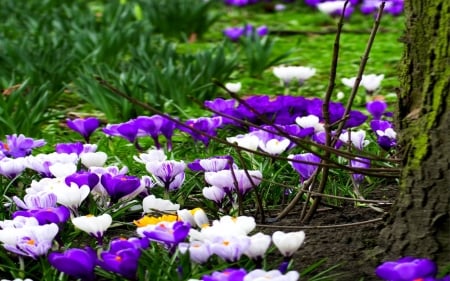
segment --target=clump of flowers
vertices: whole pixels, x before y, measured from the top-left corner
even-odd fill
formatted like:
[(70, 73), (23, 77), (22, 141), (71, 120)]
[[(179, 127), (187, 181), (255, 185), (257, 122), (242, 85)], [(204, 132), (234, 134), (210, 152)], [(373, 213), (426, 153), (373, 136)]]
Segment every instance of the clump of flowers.
[(404, 281), (417, 280), (450, 281), (450, 275), (441, 278), (437, 278), (438, 269), (436, 264), (431, 260), (426, 258), (404, 257), (394, 261), (389, 261), (385, 262), (376, 268), (375, 274), (384, 280), (389, 281)]

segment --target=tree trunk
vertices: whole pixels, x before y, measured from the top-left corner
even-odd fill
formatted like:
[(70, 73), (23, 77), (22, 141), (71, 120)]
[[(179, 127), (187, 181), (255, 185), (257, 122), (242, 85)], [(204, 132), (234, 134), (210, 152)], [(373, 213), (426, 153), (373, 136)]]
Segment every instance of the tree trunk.
[(381, 233), (379, 243), (383, 250), (384, 259), (391, 259), (406, 256), (425, 257), (434, 259), (439, 265), (449, 264), (450, 258), (450, 102), (449, 98), (450, 86), (450, 60), (449, 56), (450, 34), (450, 0), (405, 0), (406, 24), (405, 47), (400, 74), (401, 86), (398, 105), (398, 130), (400, 134), (399, 142), (404, 159), (400, 187), (400, 193)]

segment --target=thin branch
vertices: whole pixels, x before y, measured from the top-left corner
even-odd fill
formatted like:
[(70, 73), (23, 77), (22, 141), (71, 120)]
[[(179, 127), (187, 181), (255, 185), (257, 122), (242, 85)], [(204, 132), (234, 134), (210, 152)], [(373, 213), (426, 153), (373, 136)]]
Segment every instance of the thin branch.
[(343, 228), (359, 226), (367, 224), (376, 223), (383, 221), (383, 218), (375, 218), (377, 219), (373, 219), (354, 223), (342, 224), (333, 225), (317, 226), (306, 225), (302, 226), (293, 226), (277, 225), (257, 224), (257, 227), (266, 228), (288, 229), (296, 230), (309, 229), (324, 229)]

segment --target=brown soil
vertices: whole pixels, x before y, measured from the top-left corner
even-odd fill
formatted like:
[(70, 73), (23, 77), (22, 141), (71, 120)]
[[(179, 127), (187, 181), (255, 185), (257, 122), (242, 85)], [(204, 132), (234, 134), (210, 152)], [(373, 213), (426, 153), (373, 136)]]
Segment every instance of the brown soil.
[[(309, 225), (302, 229), (298, 219), (298, 212), (294, 212), (286, 218), (268, 227), (261, 227), (261, 231), (268, 233), (280, 230), (287, 232), (304, 230), (306, 235), (305, 242), (294, 256), (293, 269), (300, 272), (323, 259), (327, 260), (313, 272), (301, 277), (301, 280), (319, 280), (312, 277), (334, 266), (340, 265), (327, 273), (335, 275), (320, 280), (338, 281), (343, 280), (362, 280), (366, 281), (379, 280), (374, 273), (375, 268), (379, 263), (373, 254), (378, 251), (377, 246), (379, 233), (383, 227), (383, 220), (367, 223), (367, 221), (384, 218), (385, 214), (376, 211), (368, 207), (356, 207), (352, 202), (347, 202), (338, 208), (322, 208), (314, 217)], [(379, 188), (370, 194), (366, 199), (393, 201), (397, 192), (397, 188), (393, 186)], [(389, 205), (380, 206), (385, 212), (389, 212)], [(310, 229), (314, 226), (326, 227), (324, 228)], [(333, 227), (339, 225), (348, 225), (344, 227)], [(299, 227), (297, 230), (293, 227)]]

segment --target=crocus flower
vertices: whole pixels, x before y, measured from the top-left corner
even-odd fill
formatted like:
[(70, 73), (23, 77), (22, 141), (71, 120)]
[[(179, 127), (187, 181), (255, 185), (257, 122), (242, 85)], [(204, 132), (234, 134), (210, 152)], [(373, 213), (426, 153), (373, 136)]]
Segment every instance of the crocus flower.
[(13, 213), (12, 217), (19, 217), (17, 216), (28, 217), (35, 217), (38, 221), (40, 225), (43, 225), (51, 223), (58, 224), (66, 222), (70, 216), (70, 212), (68, 208), (64, 206), (59, 206), (57, 207), (48, 207), (44, 209), (23, 210), (19, 210)]
[(75, 163), (69, 162), (67, 163), (55, 163), (49, 166), (49, 170), (52, 175), (53, 176), (57, 178), (64, 178), (76, 172), (77, 170), (77, 166)]
[(229, 193), (233, 190), (243, 195), (249, 191), (255, 186), (259, 185), (262, 179), (262, 173), (258, 170), (247, 171), (247, 173), (243, 170), (233, 169), (233, 171), (229, 170), (223, 170), (216, 172), (209, 172), (205, 173), (205, 180), (211, 185), (219, 187), (223, 189), (225, 193)]
[(69, 154), (74, 153), (78, 155), (82, 153), (84, 149), (83, 143), (79, 142), (75, 142), (77, 143), (59, 143), (55, 145), (55, 152), (60, 153), (65, 153)]
[(50, 153), (48, 154), (40, 154), (33, 156), (29, 156), (25, 159), (27, 159), (27, 168), (31, 169), (39, 173), (45, 177), (52, 177), (49, 167), (56, 163), (77, 163), (79, 159), (77, 153), (66, 154), (68, 153)]
[(89, 215), (72, 218), (72, 222), (76, 227), (94, 237), (95, 237), (100, 245), (102, 244), (103, 233), (109, 228), (112, 222), (112, 217), (108, 214), (102, 214), (104, 215), (97, 216)]
[(186, 167), (184, 161), (167, 160), (165, 161), (154, 161), (146, 163), (146, 170), (154, 176), (158, 180), (157, 184), (163, 186), (167, 191), (172, 190), (178, 189), (182, 182), (177, 186), (173, 186), (172, 183), (176, 182), (176, 179), (180, 180), (180, 179), (184, 180), (184, 171)]
[(93, 152), (81, 153), (80, 156), (80, 160), (83, 165), (88, 168), (95, 167), (100, 167), (104, 166), (107, 160), (108, 156), (106, 153), (99, 151), (97, 152)]
[(244, 235), (238, 236), (222, 236), (219, 234), (212, 240), (210, 246), (211, 252), (215, 254), (224, 260), (228, 262), (234, 262), (238, 261), (250, 245), (250, 238)]
[(12, 179), (21, 174), (26, 168), (26, 162), (25, 158), (22, 157), (18, 158), (10, 158), (6, 157), (2, 159), (0, 159), (0, 174), (10, 179)]
[(104, 133), (111, 136), (118, 136), (123, 138), (134, 144), (138, 136), (138, 127), (135, 121), (135, 119), (132, 119), (128, 121), (123, 123), (117, 124), (108, 124), (103, 130)]
[(309, 115), (301, 117), (297, 117), (295, 120), (296, 124), (305, 129), (310, 128), (314, 128), (314, 132), (317, 132), (324, 131), (324, 127), (320, 120), (318, 116), (310, 114), (312, 115)]
[(141, 249), (146, 248), (146, 245), (141, 243), (144, 241), (138, 240), (131, 241), (124, 239), (116, 239), (111, 241), (109, 250), (101, 252), (100, 257), (97, 262), (100, 267), (108, 271), (114, 272), (119, 274), (123, 276), (128, 279), (134, 280), (136, 277), (136, 273), (137, 271), (139, 258), (141, 253)]
[(6, 135), (6, 142), (0, 142), (0, 150), (6, 157), (15, 158), (24, 157), (30, 155), (33, 149), (45, 145), (46, 143), (43, 139), (38, 140), (34, 140), (33, 138), (26, 137), (22, 134), (19, 135), (15, 134), (12, 135)]
[(210, 275), (205, 275), (202, 277), (202, 281), (243, 281), (246, 274), (246, 273), (245, 269), (235, 269), (229, 268), (231, 269), (226, 269), (220, 272), (218, 271), (214, 272)]
[(192, 228), (193, 227), (198, 227), (209, 226), (209, 220), (206, 214), (203, 209), (199, 208), (195, 208), (191, 210), (184, 209), (176, 211), (180, 221), (189, 222)]
[(298, 160), (307, 162), (311, 162), (309, 163), (303, 163), (292, 161), (289, 162), (292, 167), (300, 174), (300, 181), (303, 182), (308, 179), (314, 174), (318, 167), (318, 166), (313, 164), (315, 163), (319, 164), (321, 160), (318, 156), (312, 153), (302, 153), (304, 154), (290, 155), (288, 157), (289, 159)]
[(94, 173), (86, 171), (80, 171), (76, 173), (74, 173), (66, 177), (65, 178), (65, 183), (70, 187), (71, 183), (75, 183), (77, 186), (81, 186), (86, 185), (92, 190), (98, 183), (100, 179), (98, 175)]
[(72, 212), (77, 213), (78, 208), (81, 204), (89, 195), (91, 190), (89, 186), (85, 185), (79, 186), (72, 182), (70, 186), (64, 185), (57, 189), (54, 189), (53, 192), (57, 197), (57, 202), (62, 205), (68, 207)]
[(245, 134), (243, 135), (238, 135), (234, 137), (227, 137), (226, 140), (231, 143), (233, 143), (239, 146), (247, 149), (256, 151), (258, 147), (260, 141), (258, 137), (254, 135), (250, 134)]
[[(351, 167), (360, 168), (369, 168), (370, 166), (370, 160), (365, 158), (357, 157), (355, 159), (350, 161), (350, 165)], [(359, 184), (364, 180), (365, 176), (362, 174), (357, 173), (353, 173), (352, 176), (356, 183)]]
[[(190, 119), (185, 122), (185, 126), (180, 126), (179, 129), (191, 135), (195, 141), (200, 141), (206, 146), (208, 146), (210, 141), (210, 136), (217, 136), (217, 129), (221, 127), (223, 123), (223, 120), (221, 116), (217, 116), (215, 117), (203, 117)], [(193, 130), (189, 128), (195, 129)]]
[(81, 279), (83, 281), (91, 281), (95, 280), (94, 269), (96, 265), (97, 257), (96, 253), (91, 247), (87, 247), (84, 249), (72, 248), (65, 251), (61, 253), (59, 252), (51, 252), (48, 256), (48, 260), (51, 265), (59, 271), (77, 279)]
[(347, 144), (351, 144), (356, 148), (362, 151), (364, 147), (369, 144), (369, 140), (365, 140), (366, 132), (365, 130), (359, 130), (357, 131), (345, 132), (340, 135), (339, 140)]
[(178, 250), (179, 248), (180, 252), (184, 254), (184, 253), (189, 252), (189, 258), (194, 262), (200, 264), (206, 263), (212, 254), (210, 247), (210, 243), (207, 241), (193, 241), (189, 243), (187, 243), (183, 242), (178, 245)]
[(272, 234), (272, 240), (274, 244), (283, 256), (287, 257), (291, 257), (300, 247), (303, 243), (305, 238), (305, 235), (304, 231), (292, 232), (286, 233), (281, 231), (277, 231)]
[(224, 189), (221, 188), (216, 186), (212, 186), (208, 187), (204, 187), (202, 190), (202, 193), (205, 198), (213, 201), (220, 206), (220, 205), (225, 197), (226, 194), (225, 193)]
[(146, 162), (151, 162), (156, 161), (158, 162), (167, 160), (167, 156), (165, 154), (163, 150), (159, 149), (150, 149), (145, 153), (140, 153), (139, 156), (133, 156), (133, 159), (138, 162), (144, 164), (148, 163)]
[(228, 155), (226, 156), (218, 156), (212, 157), (205, 159), (197, 159), (187, 165), (190, 170), (194, 171), (215, 172), (226, 169), (230, 169), (230, 163), (234, 162), (232, 157)]
[(387, 106), (386, 102), (380, 100), (376, 100), (366, 104), (366, 108), (373, 118), (375, 120), (381, 119), (387, 108)]
[(158, 198), (155, 197), (155, 195), (149, 195), (144, 198), (142, 203), (143, 207), (143, 212), (145, 213), (158, 212), (174, 212), (178, 210), (179, 210), (180, 206), (179, 204), (175, 204), (173, 203), (169, 200)]
[(145, 132), (145, 134), (150, 135), (154, 142), (155, 148), (160, 149), (161, 147), (158, 137), (162, 134), (166, 138), (167, 142), (167, 149), (171, 151), (171, 140), (173, 132), (176, 127), (176, 123), (163, 116), (159, 115), (154, 115), (150, 116), (140, 116), (136, 118), (135, 123), (139, 130)]
[(234, 93), (238, 93), (240, 90), (242, 85), (241, 82), (236, 82), (238, 83), (227, 83), (225, 84), (225, 88), (229, 91)]
[(296, 281), (298, 280), (300, 276), (298, 272), (296, 271), (290, 271), (285, 274), (284, 274), (278, 270), (273, 270), (267, 271), (260, 269), (255, 269), (254, 271), (248, 272), (244, 278), (244, 281), (254, 281), (267, 280), (288, 281)]
[(297, 81), (299, 86), (303, 85), (305, 81), (312, 77), (315, 74), (316, 70), (315, 68), (300, 66), (279, 66), (273, 68), (273, 74), (282, 81), (284, 86), (288, 87), (291, 81)]
[[(316, 6), (321, 12), (329, 15), (338, 17), (342, 14), (344, 7), (344, 5), (346, 1), (329, 1), (325, 2), (319, 3)], [(344, 17), (349, 17), (353, 12), (353, 8), (351, 5), (347, 5), (346, 9), (345, 7)]]
[(147, 231), (143, 231), (144, 236), (152, 240), (159, 242), (164, 243), (169, 247), (172, 251), (179, 243), (185, 240), (189, 233), (190, 228), (191, 228), (189, 223), (180, 221), (176, 221), (178, 222), (173, 223), (171, 227), (169, 227), (165, 224), (160, 224), (155, 226), (154, 228)]
[(232, 41), (236, 41), (243, 35), (244, 35), (245, 30), (244, 27), (228, 27), (223, 30), (223, 34), (227, 37)]
[(244, 254), (250, 258), (257, 261), (261, 261), (270, 245), (271, 241), (271, 236), (259, 232), (250, 237), (250, 243), (249, 247), (245, 250)]
[(67, 125), (68, 127), (81, 135), (88, 144), (89, 142), (90, 137), (95, 130), (100, 126), (100, 122), (98, 118), (93, 117), (89, 117), (87, 118), (79, 118), (71, 120), (72, 119), (67, 119)]
[(13, 197), (13, 200), (18, 207), (25, 210), (44, 209), (49, 208), (56, 207), (57, 199), (56, 195), (52, 192), (47, 191), (43, 190), (45, 191), (41, 191), (34, 193), (29, 193), (25, 195), (23, 200), (16, 196)]
[(54, 239), (59, 230), (58, 226), (53, 223), (49, 224), (30, 226), (26, 226), (19, 228), (10, 227), (0, 230), (0, 242), (2, 242), (5, 249), (16, 254), (30, 257), (34, 259), (38, 257), (46, 254), (51, 247)]
[[(381, 83), (384, 78), (383, 74), (379, 75), (373, 74), (369, 74), (367, 75), (363, 75), (360, 82), (360, 87), (361, 85), (365, 89), (368, 94), (373, 94), (374, 91), (379, 88), (379, 87)], [(342, 78), (341, 80), (343, 84), (349, 87), (353, 88), (353, 87), (355, 83), (356, 77), (351, 77), (353, 78)]]
[(100, 179), (102, 185), (110, 197), (111, 199), (111, 203), (116, 203), (122, 198), (131, 194), (138, 195), (139, 192), (142, 191), (140, 178), (133, 176), (119, 175), (115, 176), (108, 174), (103, 174)]
[(399, 281), (422, 280), (434, 280), (437, 273), (437, 268), (436, 264), (432, 261), (428, 259), (422, 258), (405, 257), (395, 261), (389, 261), (382, 264), (376, 268), (376, 272), (377, 276), (383, 279), (389, 281)]

